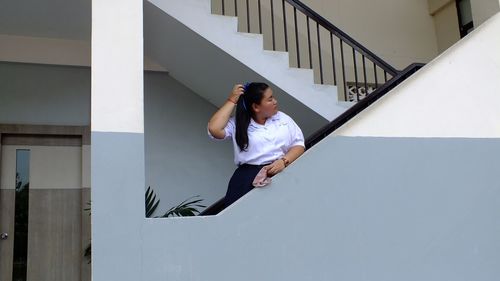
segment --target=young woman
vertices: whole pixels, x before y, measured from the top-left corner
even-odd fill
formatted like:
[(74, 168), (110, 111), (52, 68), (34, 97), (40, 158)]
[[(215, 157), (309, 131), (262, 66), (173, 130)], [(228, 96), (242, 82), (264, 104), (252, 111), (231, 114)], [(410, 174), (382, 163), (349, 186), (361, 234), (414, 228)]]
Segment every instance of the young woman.
[[(302, 132), (295, 122), (285, 113), (278, 111), (277, 101), (273, 96), (272, 90), (266, 83), (251, 83), (244, 85), (235, 85), (229, 97), (221, 108), (213, 115), (208, 124), (209, 137), (216, 139), (232, 139), (234, 148), (234, 161), (238, 166), (230, 180), (225, 199), (226, 206), (230, 205), (248, 192), (253, 188), (252, 182), (259, 171), (265, 166), (268, 176), (273, 176), (283, 170), (304, 152), (304, 138)], [(230, 116), (236, 106), (236, 117)]]

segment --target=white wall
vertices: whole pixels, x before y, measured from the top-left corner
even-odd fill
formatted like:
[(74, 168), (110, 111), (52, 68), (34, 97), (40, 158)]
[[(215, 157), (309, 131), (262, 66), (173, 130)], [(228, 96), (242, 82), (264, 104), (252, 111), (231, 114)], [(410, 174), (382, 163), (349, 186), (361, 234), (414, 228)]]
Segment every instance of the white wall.
[(459, 40), (460, 40), (460, 34), (457, 10), (456, 1), (452, 0), (428, 0), (429, 9), (429, 13), (432, 15), (435, 27), (437, 41), (439, 52), (442, 52), (447, 49)]
[(467, 137), (496, 138), (500, 137), (500, 96), (498, 86), (498, 82), (500, 75), (500, 42), (500, 13), (499, 13), (425, 67), (360, 114), (337, 131), (337, 135), (351, 136), (424, 137)]

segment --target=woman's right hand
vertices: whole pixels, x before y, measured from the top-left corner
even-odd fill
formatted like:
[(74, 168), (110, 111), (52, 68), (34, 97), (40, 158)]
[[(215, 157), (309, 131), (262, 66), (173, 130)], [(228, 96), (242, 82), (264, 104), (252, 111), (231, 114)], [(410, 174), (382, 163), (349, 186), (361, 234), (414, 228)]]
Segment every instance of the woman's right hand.
[(225, 128), (236, 105), (238, 101), (240, 96), (244, 93), (244, 85), (238, 84), (233, 87), (233, 89), (228, 99), (231, 101), (226, 101), (223, 106), (218, 109), (214, 114), (209, 121), (208, 125), (208, 129), (211, 135), (217, 139), (221, 139), (225, 138)]
[(233, 88), (233, 89), (229, 97), (230, 100), (234, 101), (234, 103), (237, 103), (239, 99), (239, 98), (244, 92), (244, 86), (241, 84), (236, 84)]

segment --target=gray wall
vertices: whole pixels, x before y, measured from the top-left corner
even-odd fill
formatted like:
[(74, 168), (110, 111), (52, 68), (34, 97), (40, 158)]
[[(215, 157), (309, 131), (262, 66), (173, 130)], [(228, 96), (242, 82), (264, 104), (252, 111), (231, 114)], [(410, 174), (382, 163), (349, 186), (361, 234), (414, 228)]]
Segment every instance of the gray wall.
[[(157, 215), (191, 196), (199, 195), (207, 206), (219, 199), (225, 194), (228, 180), (234, 169), (231, 142), (215, 142), (208, 139), (206, 128), (208, 120), (216, 110), (214, 106), (166, 74), (158, 72), (145, 72), (145, 126), (146, 158), (146, 186), (152, 186), (161, 200)], [(90, 68), (0, 62), (0, 123), (66, 125), (90, 125)]]
[(79, 67), (66, 67), (43, 65), (0, 62), (0, 123), (17, 124), (71, 125), (90, 125), (90, 73), (89, 68)]
[(200, 195), (207, 206), (224, 196), (227, 187), (227, 183), (235, 167), (233, 162), (232, 145), (231, 141), (223, 142), (217, 142), (209, 139), (207, 133), (207, 124), (210, 117), (218, 109), (169, 76), (163, 73), (148, 73), (145, 77), (145, 138), (146, 160), (146, 185), (153, 188), (161, 199), (157, 214), (174, 206), (190, 196)]
[(142, 253), (129, 253), (143, 256), (142, 267), (142, 280), (394, 280), (497, 280), (500, 275), (500, 181), (498, 177), (500, 139), (448, 139), (329, 137), (280, 174), (269, 187), (252, 191), (220, 215), (213, 217), (180, 218), (172, 220), (147, 220), (143, 225)]

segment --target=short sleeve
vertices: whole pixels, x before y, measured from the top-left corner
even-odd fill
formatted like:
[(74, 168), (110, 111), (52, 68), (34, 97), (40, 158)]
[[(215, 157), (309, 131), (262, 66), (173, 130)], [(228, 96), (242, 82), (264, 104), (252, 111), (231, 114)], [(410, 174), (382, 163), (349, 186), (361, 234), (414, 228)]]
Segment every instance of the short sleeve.
[(232, 138), (235, 132), (235, 121), (234, 117), (231, 117), (228, 122), (225, 128), (224, 127), (225, 135), (224, 139), (218, 139), (213, 136), (208, 129), (208, 124), (207, 127), (207, 132), (209, 137), (214, 140), (224, 140)]
[(290, 127), (290, 134), (291, 138), (290, 147), (296, 146), (300, 146), (305, 147), (305, 143), (303, 134), (299, 126), (290, 118), (290, 123), (289, 121)]

